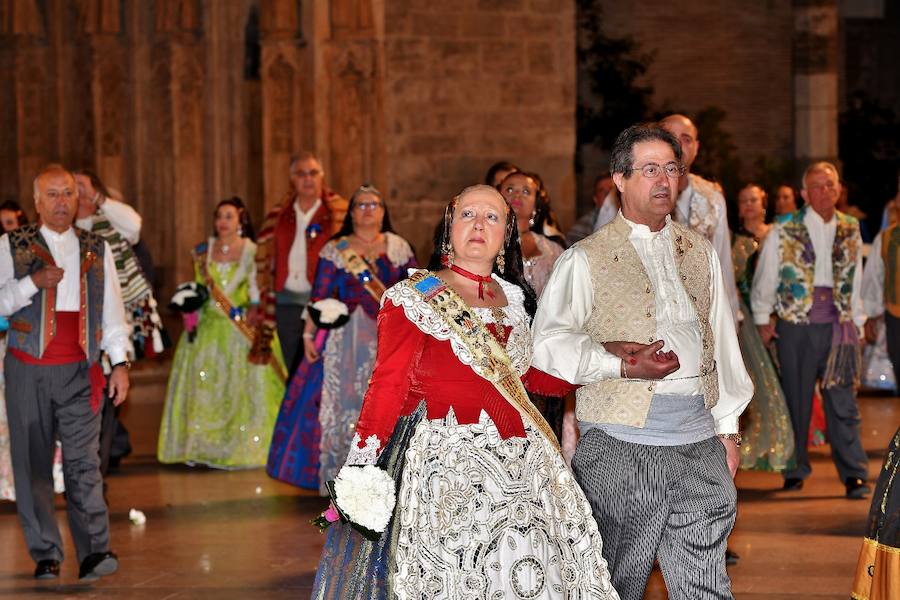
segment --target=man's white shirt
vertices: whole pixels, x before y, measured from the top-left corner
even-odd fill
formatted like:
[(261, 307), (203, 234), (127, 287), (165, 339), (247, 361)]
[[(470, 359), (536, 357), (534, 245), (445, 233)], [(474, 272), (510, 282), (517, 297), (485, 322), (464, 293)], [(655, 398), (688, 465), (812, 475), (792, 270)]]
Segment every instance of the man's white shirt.
[[(309, 293), (312, 288), (311, 282), (307, 279), (307, 262), (306, 231), (312, 218), (321, 205), (321, 200), (317, 199), (308, 211), (302, 211), (296, 201), (293, 205), (296, 221), (295, 237), (288, 258), (288, 274), (285, 284), (287, 290), (297, 293)], [(319, 232), (319, 235), (326, 235), (330, 232)]]

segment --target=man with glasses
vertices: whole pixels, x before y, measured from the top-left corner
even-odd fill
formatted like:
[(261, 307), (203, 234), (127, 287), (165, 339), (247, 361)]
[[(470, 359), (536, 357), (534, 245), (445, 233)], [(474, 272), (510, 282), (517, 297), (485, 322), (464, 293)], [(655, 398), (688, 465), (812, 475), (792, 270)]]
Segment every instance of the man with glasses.
[(641, 600), (656, 558), (660, 561), (670, 598), (732, 598), (725, 566), (725, 544), (735, 520), (736, 492), (732, 478), (740, 461), (738, 419), (751, 397), (754, 388), (743, 363), (717, 253), (704, 237), (671, 219), (683, 167), (679, 142), (658, 125), (634, 125), (620, 134), (612, 149), (610, 171), (621, 198), (621, 211), (612, 222), (562, 253), (543, 292), (533, 324), (533, 366), (577, 385), (576, 414), (582, 434), (572, 461), (573, 473), (589, 499), (603, 539), (603, 554), (608, 563), (615, 588), (623, 600)]
[(709, 240), (718, 254), (735, 324), (737, 324), (742, 316), (740, 312), (731, 251), (731, 238), (728, 224), (726, 203), (720, 187), (716, 184), (690, 172), (699, 150), (700, 145), (697, 128), (689, 118), (680, 114), (672, 114), (661, 120), (660, 125), (670, 132), (680, 142), (685, 172), (678, 180), (678, 197), (673, 215), (677, 222), (689, 227)]
[(289, 379), (302, 357), (303, 311), (308, 301), (318, 261), (319, 252), (331, 236), (340, 228), (347, 211), (347, 201), (324, 186), (324, 171), (320, 160), (312, 153), (304, 152), (292, 158), (290, 166), (291, 189), (286, 200), (267, 215), (258, 237), (257, 262), (257, 280), (260, 292), (260, 305), (251, 313), (251, 319), (259, 323), (261, 334), (255, 343), (254, 352), (262, 361), (265, 353), (271, 351), (272, 331), (277, 328)]
[(859, 338), (866, 319), (861, 296), (863, 269), (863, 250), (858, 220), (835, 209), (841, 189), (837, 168), (829, 162), (816, 162), (805, 170), (801, 194), (807, 205), (799, 210), (779, 217), (761, 249), (751, 293), (753, 317), (765, 345), (775, 340), (781, 366), (780, 377), (792, 422), (795, 441), (795, 467), (784, 472), (784, 490), (802, 490), (804, 480), (811, 474), (807, 443), (813, 395), (817, 379), (821, 382), (828, 436), (832, 449), (832, 457), (849, 499), (863, 499), (870, 491), (865, 482), (867, 475), (867, 458), (860, 440), (860, 417), (854, 389), (860, 374)]

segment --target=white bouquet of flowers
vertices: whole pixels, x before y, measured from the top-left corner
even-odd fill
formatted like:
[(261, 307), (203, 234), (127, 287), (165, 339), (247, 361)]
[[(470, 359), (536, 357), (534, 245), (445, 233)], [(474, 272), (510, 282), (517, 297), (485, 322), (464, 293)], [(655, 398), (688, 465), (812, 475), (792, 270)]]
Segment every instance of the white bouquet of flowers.
[(308, 314), (318, 329), (335, 329), (340, 327), (347, 323), (349, 319), (349, 311), (346, 304), (334, 298), (327, 298), (310, 304), (307, 308)]
[(327, 482), (326, 486), (332, 498), (329, 508), (312, 522), (321, 530), (326, 529), (330, 524), (339, 520), (348, 523), (368, 540), (377, 541), (385, 531), (391, 519), (396, 502), (396, 487), (393, 478), (383, 470), (374, 465), (347, 465), (342, 468), (334, 481)]

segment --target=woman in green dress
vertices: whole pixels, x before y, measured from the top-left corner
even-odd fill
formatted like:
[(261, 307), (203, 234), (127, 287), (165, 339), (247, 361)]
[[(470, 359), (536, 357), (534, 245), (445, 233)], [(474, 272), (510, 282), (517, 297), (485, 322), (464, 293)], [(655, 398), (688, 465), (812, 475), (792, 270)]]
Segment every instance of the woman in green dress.
[(258, 302), (253, 234), (246, 209), (239, 198), (221, 201), (215, 210), (215, 236), (193, 248), (196, 281), (208, 287), (209, 299), (197, 313), (186, 318), (186, 330), (179, 341), (169, 379), (158, 444), (158, 459), (164, 463), (200, 464), (218, 468), (251, 468), (265, 465), (273, 427), (284, 392), (286, 372), (277, 339), (273, 343), (273, 353), (259, 357), (253, 352), (256, 330), (248, 319), (248, 309)]
[(763, 344), (753, 320), (750, 308), (750, 295), (757, 253), (760, 245), (772, 226), (765, 223), (767, 196), (760, 186), (748, 183), (740, 192), (738, 198), (738, 211), (741, 227), (733, 239), (732, 249), (735, 274), (744, 318), (739, 329), (739, 343), (747, 368), (755, 387), (753, 398), (742, 416), (743, 440), (741, 448), (741, 468), (779, 472), (785, 469), (793, 453), (794, 442), (790, 418), (775, 366), (767, 349)]

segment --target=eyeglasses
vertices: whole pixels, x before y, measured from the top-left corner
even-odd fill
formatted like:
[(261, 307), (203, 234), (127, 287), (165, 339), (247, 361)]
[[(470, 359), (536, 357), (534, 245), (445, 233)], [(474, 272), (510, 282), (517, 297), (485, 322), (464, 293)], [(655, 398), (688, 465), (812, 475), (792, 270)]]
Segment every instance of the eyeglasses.
[(807, 189), (810, 191), (818, 191), (824, 189), (833, 190), (837, 188), (837, 183), (831, 180), (830, 180), (825, 183), (817, 185), (809, 186)]
[(311, 178), (315, 178), (323, 173), (319, 170), (315, 169), (309, 170), (298, 170), (293, 172), (293, 175), (302, 178), (310, 177)]
[(358, 209), (364, 211), (373, 211), (383, 206), (380, 202), (368, 201), (370, 202), (360, 202), (354, 204), (354, 209)]
[(673, 178), (682, 176), (685, 172), (685, 166), (673, 161), (662, 165), (655, 163), (650, 163), (646, 164), (641, 167), (636, 167), (629, 170), (632, 171), (641, 171), (644, 177), (653, 179), (658, 177), (663, 171), (667, 177)]

